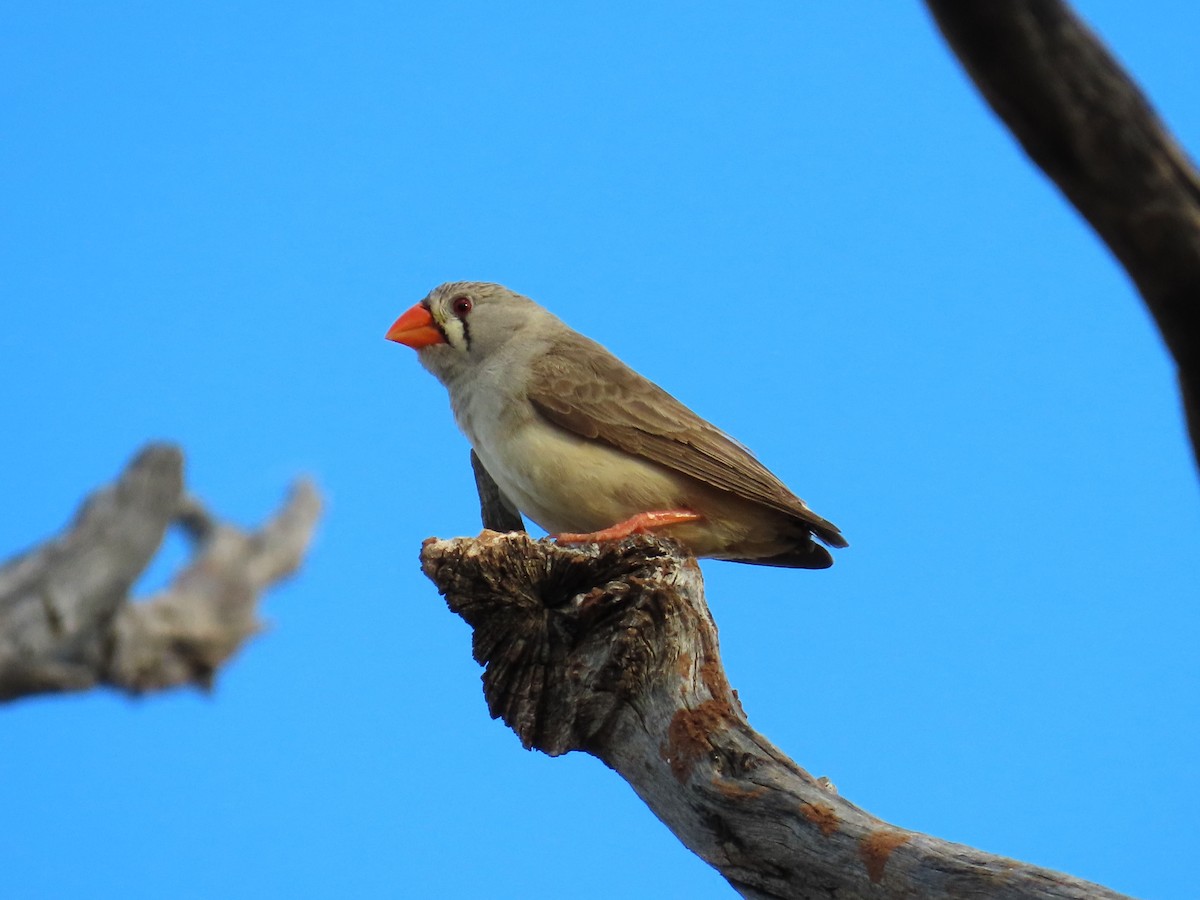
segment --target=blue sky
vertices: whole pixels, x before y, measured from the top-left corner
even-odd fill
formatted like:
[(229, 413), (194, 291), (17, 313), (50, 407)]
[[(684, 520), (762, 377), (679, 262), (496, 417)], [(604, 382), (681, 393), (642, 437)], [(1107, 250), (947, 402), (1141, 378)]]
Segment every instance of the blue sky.
[[(918, 4), (747, 3), (733, 9), (645, 0), (583, 11), (543, 4), (9, 4), (0, 15), (0, 286), (0, 402), (9, 424), (0, 452), (0, 556), (58, 531), (85, 492), (111, 478), (145, 440), (166, 437), (186, 447), (190, 485), (221, 515), (250, 524), (268, 514), (295, 475), (315, 476), (330, 504), (305, 571), (265, 605), (273, 626), (227, 669), (211, 698), (186, 691), (135, 702), (107, 694), (33, 700), (0, 710), (0, 897), (611, 897), (730, 897), (724, 881), (681, 847), (622, 781), (590, 757), (531, 754), (486, 713), (466, 626), (449, 613), (416, 566), (421, 539), (479, 529), (467, 452), (440, 386), (382, 332), (400, 312), (442, 280), (495, 280), (536, 298), (745, 443), (852, 541), (831, 571), (800, 572), (704, 563), (727, 669), (754, 725), (816, 775), (828, 775), (851, 801), (896, 824), (1059, 869), (1147, 898), (1193, 898), (1194, 811), (1200, 800), (1200, 618), (1196, 601), (1200, 500), (1167, 355), (1123, 272), (981, 104)], [(1186, 147), (1200, 148), (1200, 7), (1178, 0), (1138, 4), (1096, 0), (1079, 6), (1135, 73)], [(184, 552), (173, 539), (145, 585), (152, 589)]]

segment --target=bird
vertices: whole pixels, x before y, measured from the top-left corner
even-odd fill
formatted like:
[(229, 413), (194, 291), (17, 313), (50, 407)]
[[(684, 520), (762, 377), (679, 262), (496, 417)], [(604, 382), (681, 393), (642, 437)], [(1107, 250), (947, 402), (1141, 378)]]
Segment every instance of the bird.
[(419, 362), (447, 388), (455, 420), (500, 491), (504, 505), (536, 523), (562, 544), (620, 540), (632, 534), (652, 532), (679, 541), (693, 556), (769, 566), (821, 569), (833, 564), (829, 549), (849, 546), (837, 526), (813, 512), (743, 446), (589, 338), (577, 332), (536, 302), (498, 284), (460, 281), (441, 284), (396, 319), (384, 336), (417, 351)]

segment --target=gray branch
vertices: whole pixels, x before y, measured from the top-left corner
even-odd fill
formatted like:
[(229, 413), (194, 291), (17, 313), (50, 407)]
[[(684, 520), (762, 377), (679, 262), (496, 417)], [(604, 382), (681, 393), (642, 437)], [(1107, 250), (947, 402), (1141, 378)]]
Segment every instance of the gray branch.
[(1141, 294), (1175, 360), (1194, 452), (1200, 463), (1200, 178), (1188, 157), (1172, 137), (1137, 86), (1097, 38), (1061, 0), (926, 0), (944, 36), (987, 101), (1030, 155), (1088, 221), (1128, 272)]
[[(182, 452), (171, 445), (150, 445), (139, 453), (114, 484), (89, 496), (64, 534), (0, 566), (0, 702), (40, 693), (78, 691), (104, 685), (133, 694), (188, 684), (209, 688), (217, 668), (260, 628), (256, 608), (261, 592), (299, 568), (321, 510), (319, 496), (311, 483), (300, 481), (275, 516), (258, 531), (246, 532), (217, 520), (184, 492)], [(193, 557), (166, 589), (141, 602), (131, 602), (130, 591), (172, 525), (177, 523), (193, 542)]]
[(454, 611), (472, 625), (474, 658), (484, 666), (484, 695), (492, 716), (505, 720), (524, 744), (554, 756), (577, 750), (592, 754), (618, 773), (688, 848), (715, 867), (742, 896), (753, 898), (1006, 898), (1116, 898), (1123, 896), (1095, 884), (890, 825), (840, 797), (827, 780), (812, 777), (750, 726), (724, 671), (698, 565), (671, 544), (644, 535), (616, 544), (570, 548), (520, 535), (485, 532), (477, 539), (427, 540), (422, 551), (423, 568)]

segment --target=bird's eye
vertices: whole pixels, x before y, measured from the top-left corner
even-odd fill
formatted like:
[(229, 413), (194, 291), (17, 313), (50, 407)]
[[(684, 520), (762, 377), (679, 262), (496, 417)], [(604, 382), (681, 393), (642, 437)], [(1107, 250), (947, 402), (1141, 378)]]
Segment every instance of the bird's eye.
[(452, 302), (451, 307), (454, 314), (461, 319), (467, 315), (473, 308), (473, 302), (469, 296), (457, 296)]

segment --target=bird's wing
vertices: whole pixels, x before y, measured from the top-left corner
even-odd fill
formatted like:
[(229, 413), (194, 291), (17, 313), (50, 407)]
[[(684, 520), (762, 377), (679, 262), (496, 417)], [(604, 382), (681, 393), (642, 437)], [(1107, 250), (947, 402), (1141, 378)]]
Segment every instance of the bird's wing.
[(628, 367), (601, 346), (578, 335), (535, 360), (527, 396), (540, 414), (552, 423), (585, 438), (597, 440), (696, 479), (708, 485), (799, 519), (824, 541), (835, 547), (847, 546), (837, 527), (814, 513), (747, 450), (663, 390)]

